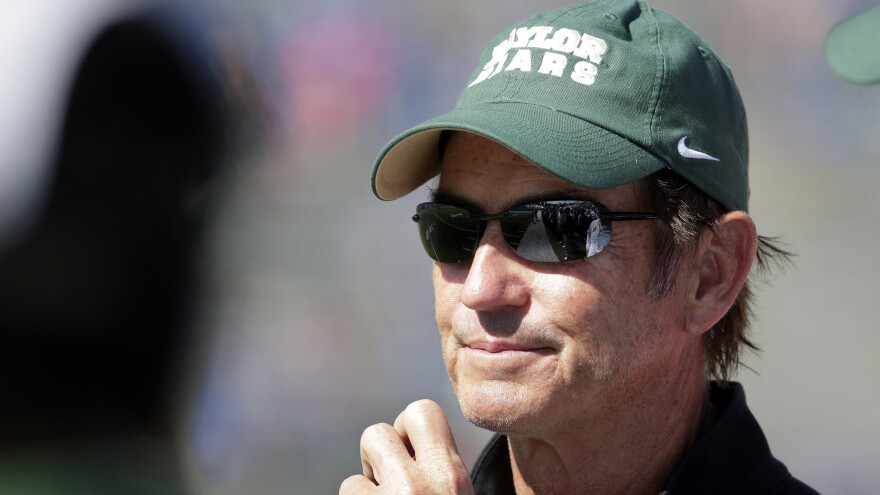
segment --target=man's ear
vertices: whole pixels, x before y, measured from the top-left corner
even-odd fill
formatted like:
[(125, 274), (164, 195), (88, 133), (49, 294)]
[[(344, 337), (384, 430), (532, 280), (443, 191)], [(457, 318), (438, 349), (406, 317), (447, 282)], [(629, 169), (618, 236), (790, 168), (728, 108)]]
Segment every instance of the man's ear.
[(697, 334), (703, 334), (724, 316), (732, 305), (746, 281), (756, 255), (757, 241), (756, 227), (751, 217), (746, 212), (736, 211), (722, 215), (714, 231), (704, 227), (692, 267), (693, 281), (689, 295), (691, 307), (688, 320), (688, 331)]

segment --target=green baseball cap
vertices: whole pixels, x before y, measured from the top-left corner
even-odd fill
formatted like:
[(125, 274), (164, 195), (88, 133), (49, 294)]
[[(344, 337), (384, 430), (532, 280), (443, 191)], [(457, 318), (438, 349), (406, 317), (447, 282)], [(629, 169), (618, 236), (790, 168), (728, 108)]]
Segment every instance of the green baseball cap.
[(392, 200), (406, 195), (440, 173), (438, 141), (443, 130), (469, 131), (500, 143), (550, 173), (570, 183), (589, 188), (608, 188), (631, 182), (668, 166), (730, 210), (748, 210), (748, 143), (745, 110), (730, 71), (701, 38), (673, 16), (636, 0), (598, 0), (539, 14), (500, 33), (490, 42), (452, 112), (419, 124), (393, 139), (379, 154), (372, 171), (372, 188), (379, 199)]
[(830, 32), (826, 40), (825, 48), (829, 65), (836, 74), (847, 81), (859, 84), (871, 84), (880, 82), (880, 6), (853, 16), (837, 24)]

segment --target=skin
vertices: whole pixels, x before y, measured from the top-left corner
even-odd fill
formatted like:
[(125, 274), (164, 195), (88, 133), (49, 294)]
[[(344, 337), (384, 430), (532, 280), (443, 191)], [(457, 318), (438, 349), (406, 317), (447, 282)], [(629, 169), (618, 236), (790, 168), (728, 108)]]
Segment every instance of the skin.
[[(649, 221), (615, 222), (611, 244), (601, 253), (585, 260), (563, 263), (533, 263), (518, 256), (504, 241), (497, 221), (488, 224), (472, 262), (456, 264), (435, 263), (433, 272), (436, 316), (444, 360), (463, 412), (473, 424), (508, 435), (516, 493), (659, 493), (668, 474), (709, 421), (702, 347), (703, 334), (726, 313), (744, 282), (754, 257), (757, 239), (753, 221), (742, 211), (724, 215), (720, 230), (704, 232), (694, 255), (680, 265), (673, 290), (661, 299), (646, 295), (652, 267), (652, 229)], [(437, 197), (493, 213), (536, 199), (588, 199), (602, 203), (612, 211), (643, 211), (636, 182), (605, 190), (584, 189), (562, 181), (501, 146), (472, 134), (456, 133), (449, 142), (442, 165)], [(404, 411), (394, 425), (376, 425), (362, 439), (363, 476), (348, 479), (340, 493), (472, 493), (466, 470), (457, 454), (442, 411), (433, 403), (420, 402)], [(445, 455), (420, 456), (415, 444), (432, 445), (431, 450)], [(358, 481), (359, 491), (344, 491)]]

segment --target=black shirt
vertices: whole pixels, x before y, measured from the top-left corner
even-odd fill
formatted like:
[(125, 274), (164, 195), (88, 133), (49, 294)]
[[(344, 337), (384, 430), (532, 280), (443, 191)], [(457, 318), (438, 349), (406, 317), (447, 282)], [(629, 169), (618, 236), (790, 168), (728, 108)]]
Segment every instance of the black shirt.
[[(756, 420), (747, 407), (742, 386), (732, 382), (727, 388), (721, 388), (714, 384), (710, 385), (710, 399), (716, 415), (716, 420), (712, 426), (682, 458), (667, 480), (663, 495), (709, 494), (716, 495), (778, 495), (817, 495), (816, 491), (794, 478), (783, 464), (772, 456), (766, 439)], [(506, 436), (496, 435), (480, 455), (471, 474), (476, 495), (502, 495), (515, 494)]]

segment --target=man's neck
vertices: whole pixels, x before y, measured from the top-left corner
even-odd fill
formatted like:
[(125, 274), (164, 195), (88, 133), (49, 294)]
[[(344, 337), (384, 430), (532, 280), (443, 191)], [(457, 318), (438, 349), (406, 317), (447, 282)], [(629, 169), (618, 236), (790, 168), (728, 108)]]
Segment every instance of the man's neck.
[(514, 485), (518, 495), (568, 493), (613, 494), (660, 494), (667, 478), (679, 460), (711, 423), (710, 406), (706, 388), (700, 376), (698, 381), (690, 380), (688, 385), (674, 385), (661, 391), (657, 390), (645, 397), (641, 403), (622, 408), (607, 421), (597, 421), (578, 429), (570, 429), (563, 434), (552, 438), (530, 438), (509, 434), (509, 446)]

